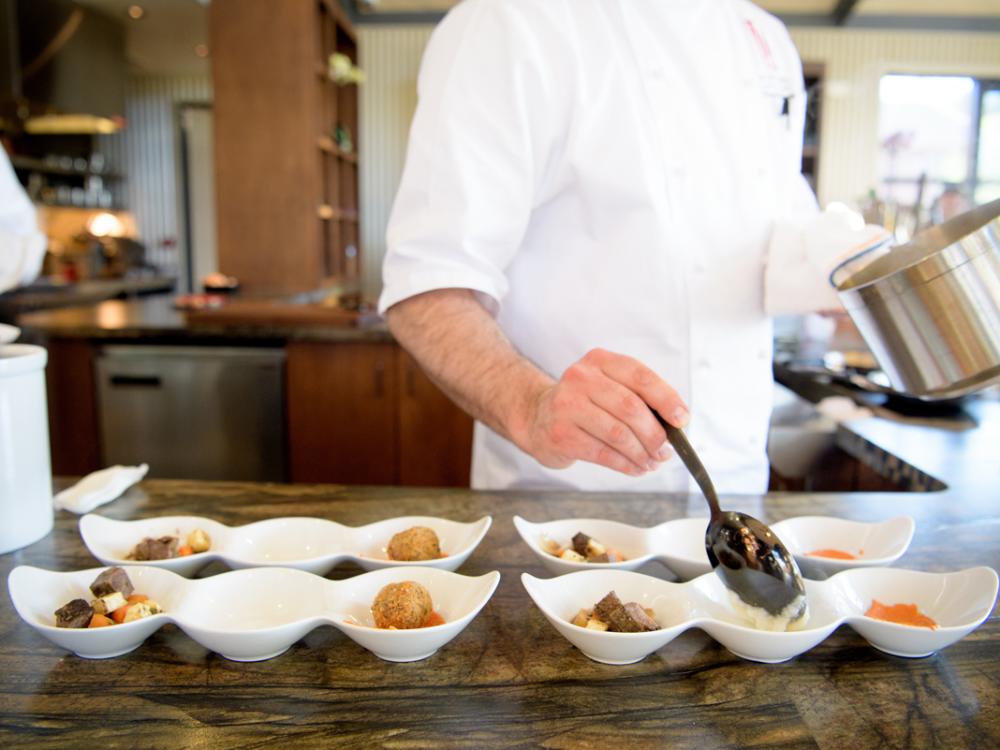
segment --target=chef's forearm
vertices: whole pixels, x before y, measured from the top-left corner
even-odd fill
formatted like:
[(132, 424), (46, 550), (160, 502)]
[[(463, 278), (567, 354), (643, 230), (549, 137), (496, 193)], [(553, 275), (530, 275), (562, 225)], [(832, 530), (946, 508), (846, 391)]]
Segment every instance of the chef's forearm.
[(453, 400), (471, 415), (522, 448), (538, 401), (555, 381), (517, 352), (490, 314), (481, 305), (472, 291), (464, 289), (442, 289), (421, 294), (394, 305), (386, 312), (386, 320), (395, 338), (418, 362), (430, 378)]

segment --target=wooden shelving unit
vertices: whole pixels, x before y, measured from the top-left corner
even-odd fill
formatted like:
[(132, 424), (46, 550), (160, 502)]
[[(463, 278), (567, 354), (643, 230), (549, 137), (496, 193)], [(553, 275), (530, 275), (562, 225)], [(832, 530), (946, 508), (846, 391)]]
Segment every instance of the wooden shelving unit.
[[(358, 125), (358, 85), (342, 85), (330, 79), (328, 60), (333, 53), (342, 53), (358, 64), (356, 34), (340, 6), (330, 0), (214, 0), (210, 7), (210, 33), (214, 89), (217, 214), (220, 271), (237, 277), (247, 291), (305, 291), (334, 286), (347, 290), (356, 289), (360, 276)], [(338, 131), (349, 134), (350, 147), (338, 142)]]
[(818, 183), (820, 126), (824, 75), (825, 71), (823, 63), (810, 63), (806, 62), (803, 66), (804, 81), (807, 95), (807, 105), (802, 162), (802, 172), (815, 192)]

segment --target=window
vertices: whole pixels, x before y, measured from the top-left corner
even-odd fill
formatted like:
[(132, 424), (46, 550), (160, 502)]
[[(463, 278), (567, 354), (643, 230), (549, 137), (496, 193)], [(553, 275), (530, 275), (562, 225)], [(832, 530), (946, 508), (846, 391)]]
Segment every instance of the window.
[(989, 81), (963, 76), (895, 75), (882, 76), (879, 91), (879, 197), (888, 204), (898, 207), (900, 221), (907, 215), (911, 227), (944, 220), (957, 213), (1000, 196), (1000, 81)]

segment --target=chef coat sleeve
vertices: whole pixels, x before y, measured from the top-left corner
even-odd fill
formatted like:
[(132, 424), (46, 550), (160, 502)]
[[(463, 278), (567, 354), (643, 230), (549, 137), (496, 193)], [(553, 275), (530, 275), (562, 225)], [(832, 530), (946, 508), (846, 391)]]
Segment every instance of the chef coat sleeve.
[(47, 243), (45, 236), (38, 230), (36, 213), (34, 208), (17, 179), (4, 149), (0, 147), (0, 292), (29, 283), (37, 277), (43, 261)]
[(553, 92), (545, 72), (553, 51), (541, 49), (532, 19), (524, 16), (525, 3), (502, 0), (467, 0), (452, 10), (436, 29), (425, 52), (418, 81), (418, 104), (411, 129), (405, 166), (387, 230), (380, 312), (411, 296), (436, 289), (461, 288), (474, 290), (499, 303), (508, 291), (504, 270), (519, 248), (535, 201), (550, 143)]

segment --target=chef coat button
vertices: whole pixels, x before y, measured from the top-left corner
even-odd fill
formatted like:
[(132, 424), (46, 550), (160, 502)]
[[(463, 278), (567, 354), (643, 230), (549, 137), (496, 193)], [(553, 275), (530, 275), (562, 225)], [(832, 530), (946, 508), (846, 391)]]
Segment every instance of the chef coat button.
[(710, 369), (710, 364), (708, 360), (704, 358), (699, 359), (697, 364), (700, 369)]

